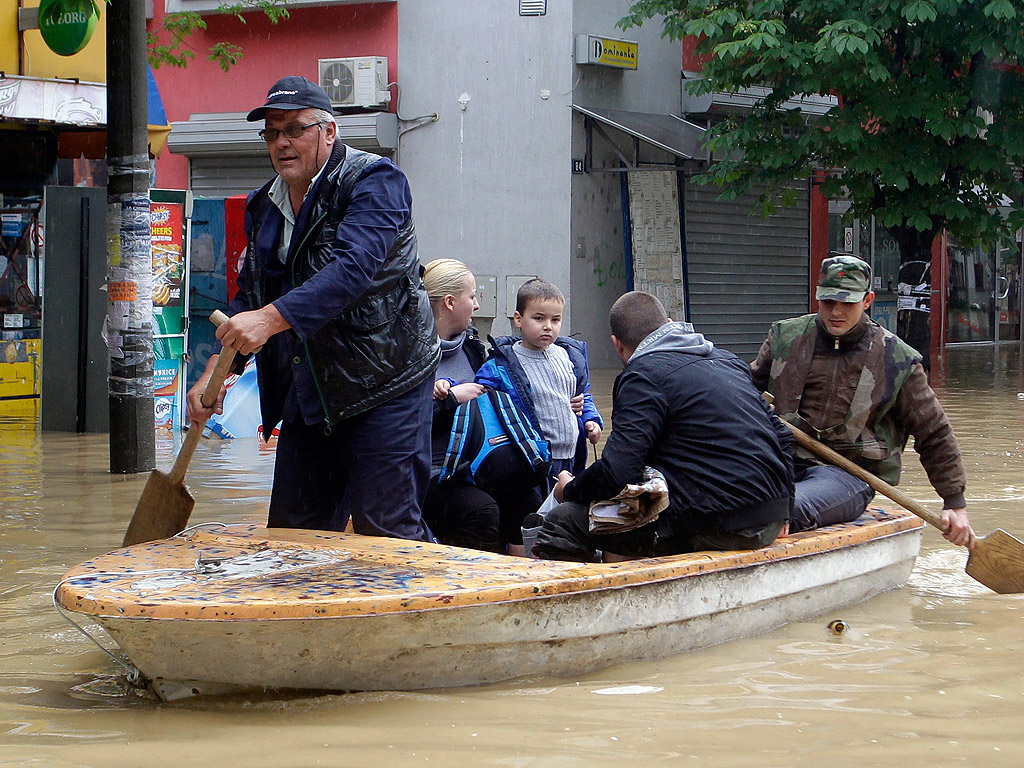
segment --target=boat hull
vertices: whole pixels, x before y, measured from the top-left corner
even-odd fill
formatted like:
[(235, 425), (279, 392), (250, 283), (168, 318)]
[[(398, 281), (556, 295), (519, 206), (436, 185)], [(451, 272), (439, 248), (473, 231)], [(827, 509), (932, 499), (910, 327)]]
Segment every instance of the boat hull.
[[(652, 659), (750, 636), (847, 606), (905, 583), (920, 546), (921, 526), (905, 516), (886, 515), (840, 535), (820, 532), (752, 553), (697, 554), (615, 565), (534, 564), (530, 562), (483, 554), (469, 566), (459, 560), (461, 590), (410, 593), (400, 602), (371, 601), (359, 608), (331, 603), (317, 616), (279, 609), (262, 617), (244, 602), (248, 615), (236, 618), (221, 605), (220, 616), (175, 617), (156, 598), (136, 597), (136, 612), (104, 602), (101, 610), (88, 610), (89, 596), (73, 597), (74, 579), (62, 588), (63, 606), (89, 614), (108, 631), (163, 699), (253, 689), (404, 690), (481, 684), (534, 675), (573, 676), (625, 661)], [(504, 569), (512, 582), (496, 577), (480, 578), (493, 566)], [(352, 536), (324, 535), (334, 544), (350, 545)]]

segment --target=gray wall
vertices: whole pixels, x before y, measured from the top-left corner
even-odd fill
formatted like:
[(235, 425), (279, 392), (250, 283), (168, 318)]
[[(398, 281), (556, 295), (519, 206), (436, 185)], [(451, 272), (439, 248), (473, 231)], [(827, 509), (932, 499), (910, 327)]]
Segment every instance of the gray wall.
[[(612, 304), (627, 289), (623, 234), (622, 173), (589, 173), (572, 175), (571, 239), (573, 247), (571, 292), (576, 298), (571, 317), (573, 333), (588, 341), (588, 352), (592, 367), (617, 367), (620, 363), (609, 341), (608, 312)], [(638, 70), (625, 71), (593, 66), (576, 66), (572, 102), (581, 106), (640, 112), (679, 114), (680, 99), (681, 44), (661, 39), (661, 21), (647, 23), (643, 27), (621, 30), (615, 26), (628, 10), (628, 3), (617, 0), (589, 0), (574, 4), (574, 35), (594, 34), (636, 41), (639, 45)], [(605, 140), (595, 134), (593, 141), (593, 166), (598, 168), (618, 165), (618, 159)], [(586, 146), (583, 116), (574, 114), (572, 155), (583, 159)], [(673, 163), (674, 157), (647, 146), (641, 150), (644, 161)], [(609, 128), (605, 132), (629, 155), (630, 137)]]
[[(398, 161), (410, 179), (422, 262), (447, 256), (463, 260), (477, 273), (498, 276), (497, 334), (509, 332), (505, 294), (505, 275), (537, 274), (553, 281), (569, 294), (569, 251), (570, 163), (572, 59), (570, 7), (563, 3), (549, 3), (546, 17), (520, 17), (515, 2), (492, 3), (473, 0), (408, 0), (400, 3), (398, 81), (401, 88), (400, 119), (438, 112), (441, 119), (400, 137)], [(470, 98), (463, 111), (458, 100), (463, 93)]]
[[(681, 60), (680, 44), (662, 40), (660, 23), (648, 23), (643, 29), (622, 31), (614, 25), (628, 12), (628, 0), (589, 0), (572, 3), (549, 2), (545, 17), (519, 17), (517, 3), (464, 0), (399, 0), (399, 48), (400, 118), (412, 118), (438, 111), (440, 120), (402, 135), (397, 160), (411, 179), (422, 261), (447, 256), (463, 260), (478, 274), (498, 276), (496, 333), (509, 332), (504, 284), (507, 275), (537, 274), (558, 283), (569, 300), (563, 331), (590, 341), (592, 366), (618, 365), (608, 340), (607, 310), (625, 288), (619, 174), (572, 175), (572, 159), (584, 157), (583, 120), (571, 111), (572, 104), (637, 111), (678, 113)], [(601, 67), (578, 67), (574, 62), (575, 36), (588, 33), (639, 41), (639, 70), (624, 72)], [(471, 98), (463, 111), (458, 100), (464, 92)]]
[(643, 112), (679, 114), (682, 59), (681, 43), (663, 39), (660, 16), (638, 28), (620, 29), (615, 25), (628, 13), (629, 2), (622, 0), (578, 0), (574, 4), (573, 35), (593, 34), (633, 41), (639, 43), (638, 70), (627, 71), (597, 66), (575, 67), (573, 101), (583, 106)]

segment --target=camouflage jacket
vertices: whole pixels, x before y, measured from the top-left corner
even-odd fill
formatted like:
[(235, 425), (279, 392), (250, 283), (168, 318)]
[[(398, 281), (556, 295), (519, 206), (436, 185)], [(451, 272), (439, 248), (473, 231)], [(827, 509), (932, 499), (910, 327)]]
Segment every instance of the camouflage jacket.
[[(813, 314), (774, 323), (751, 368), (755, 385), (774, 394), (777, 414), (893, 485), (899, 482), (902, 451), (910, 434), (915, 438), (915, 448), (932, 484), (947, 507), (964, 507), (965, 474), (959, 448), (946, 416), (928, 382), (917, 351), (866, 317), (848, 333), (838, 337), (828, 333)], [(810, 454), (798, 449), (797, 460), (807, 463), (817, 461)]]

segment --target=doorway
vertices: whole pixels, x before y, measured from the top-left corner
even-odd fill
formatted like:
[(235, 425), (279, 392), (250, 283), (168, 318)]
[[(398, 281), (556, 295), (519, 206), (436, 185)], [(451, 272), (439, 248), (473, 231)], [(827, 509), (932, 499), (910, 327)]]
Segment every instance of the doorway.
[(829, 201), (828, 238), (828, 256), (851, 254), (868, 263), (872, 269), (872, 290), (876, 293), (870, 311), (871, 318), (880, 325), (893, 333), (897, 333), (897, 314), (899, 303), (897, 288), (899, 283), (900, 253), (898, 244), (886, 229), (877, 223), (875, 218), (847, 220), (846, 215), (850, 206), (849, 200)]
[(949, 290), (947, 306), (947, 343), (994, 343), (1021, 340), (1021, 246), (1019, 242), (1001, 243), (996, 246), (961, 247), (951, 238), (946, 257), (949, 268)]

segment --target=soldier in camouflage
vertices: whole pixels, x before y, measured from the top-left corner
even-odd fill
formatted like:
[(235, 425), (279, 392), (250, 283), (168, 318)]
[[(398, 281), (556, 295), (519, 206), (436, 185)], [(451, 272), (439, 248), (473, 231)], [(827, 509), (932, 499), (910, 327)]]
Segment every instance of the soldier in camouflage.
[[(817, 285), (818, 313), (775, 322), (751, 367), (755, 386), (774, 395), (776, 412), (784, 419), (893, 485), (899, 482), (902, 450), (910, 434), (931, 483), (943, 501), (944, 536), (953, 543), (973, 548), (975, 538), (968, 519), (965, 500), (965, 472), (958, 445), (947, 418), (928, 382), (918, 352), (870, 319), (866, 313), (875, 295), (870, 289), (870, 266), (856, 257), (845, 255), (824, 260)], [(822, 465), (811, 455), (798, 447), (795, 458), (796, 495), (789, 528), (793, 532), (856, 519), (862, 514), (874, 493), (868, 485), (837, 467)]]

